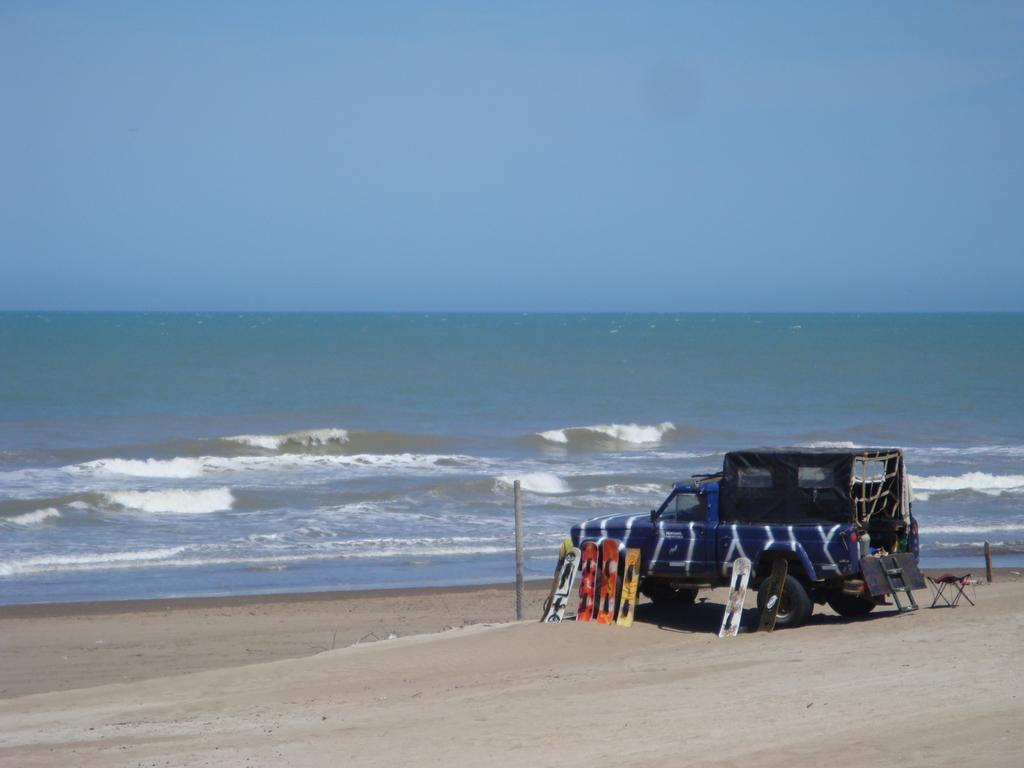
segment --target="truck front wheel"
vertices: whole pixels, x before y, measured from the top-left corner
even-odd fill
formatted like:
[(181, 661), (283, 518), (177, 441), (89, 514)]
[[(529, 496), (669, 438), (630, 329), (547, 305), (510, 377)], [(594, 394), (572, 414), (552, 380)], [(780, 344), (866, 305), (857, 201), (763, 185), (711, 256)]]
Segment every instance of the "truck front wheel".
[[(791, 575), (787, 575), (775, 624), (775, 628), (790, 628), (802, 626), (809, 620), (813, 609), (813, 604), (807, 590), (800, 581)], [(758, 589), (757, 604), (759, 612), (763, 611), (769, 597), (770, 579), (765, 579)]]

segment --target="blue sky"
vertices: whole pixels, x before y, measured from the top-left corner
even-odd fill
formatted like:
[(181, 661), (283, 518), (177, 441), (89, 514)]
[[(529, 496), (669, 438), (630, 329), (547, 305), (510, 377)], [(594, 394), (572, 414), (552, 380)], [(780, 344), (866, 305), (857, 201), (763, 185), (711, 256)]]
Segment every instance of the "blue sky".
[(1017, 3), (784, 4), (684, 3), (48, 3), (7, 1), (0, 5), (0, 309), (558, 310), (623, 311), (1021, 310), (1024, 281), (1024, 5)]

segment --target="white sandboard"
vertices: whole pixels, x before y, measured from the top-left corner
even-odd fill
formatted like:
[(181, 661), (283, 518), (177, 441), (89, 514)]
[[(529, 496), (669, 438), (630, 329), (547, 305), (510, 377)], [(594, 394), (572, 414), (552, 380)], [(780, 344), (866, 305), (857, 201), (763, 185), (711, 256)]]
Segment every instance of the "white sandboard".
[(551, 587), (542, 607), (542, 622), (548, 611), (553, 601), (555, 592), (559, 584), (559, 578), (565, 560), (566, 554), (573, 546), (571, 537), (566, 537), (563, 541), (560, 547), (558, 559), (555, 565)]
[(544, 614), (542, 621), (546, 623), (557, 623), (562, 621), (567, 603), (572, 589), (580, 562), (581, 554), (579, 549), (574, 547), (568, 550), (564, 558), (559, 572), (556, 577), (555, 587), (550, 604)]
[(751, 562), (748, 558), (742, 557), (733, 561), (729, 598), (726, 607), (719, 634), (719, 638), (737, 636), (741, 620), (743, 607), (751, 570)]

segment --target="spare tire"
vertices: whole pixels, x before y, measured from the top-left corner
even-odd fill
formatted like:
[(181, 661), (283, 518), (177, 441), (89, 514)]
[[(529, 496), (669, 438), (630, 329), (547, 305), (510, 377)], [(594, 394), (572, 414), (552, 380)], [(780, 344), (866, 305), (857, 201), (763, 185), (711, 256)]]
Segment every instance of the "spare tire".
[(839, 615), (845, 617), (853, 617), (865, 615), (873, 610), (877, 604), (875, 601), (852, 595), (842, 593), (837, 591), (830, 594), (827, 601), (829, 606)]
[[(791, 575), (787, 575), (775, 624), (775, 628), (790, 628), (802, 626), (809, 620), (813, 609), (813, 604), (807, 590), (801, 582)], [(759, 612), (763, 611), (768, 599), (770, 580), (766, 579), (759, 587), (757, 597), (757, 604)]]
[(692, 606), (695, 601), (698, 590), (690, 588), (673, 588), (667, 584), (655, 581), (646, 581), (640, 585), (640, 591), (652, 601), (657, 607), (682, 608)]

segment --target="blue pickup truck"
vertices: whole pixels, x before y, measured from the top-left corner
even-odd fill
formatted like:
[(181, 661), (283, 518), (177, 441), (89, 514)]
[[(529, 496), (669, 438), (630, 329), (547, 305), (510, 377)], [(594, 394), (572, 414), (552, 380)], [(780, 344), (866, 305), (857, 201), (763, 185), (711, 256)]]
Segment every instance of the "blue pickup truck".
[(870, 595), (861, 570), (861, 557), (873, 554), (911, 553), (916, 563), (919, 550), (917, 524), (911, 513), (910, 486), (900, 449), (825, 449), (779, 448), (725, 453), (722, 472), (696, 476), (675, 485), (665, 501), (648, 515), (613, 515), (594, 518), (571, 528), (574, 544), (611, 538), (642, 550), (641, 592), (657, 604), (692, 605), (699, 589), (728, 585), (732, 561), (741, 556), (752, 560), (751, 586), (758, 587), (758, 608), (767, 600), (767, 579), (775, 559), (787, 559), (788, 573), (776, 627), (797, 627), (808, 621), (815, 603), (828, 604), (842, 616), (867, 614), (884, 599)]

